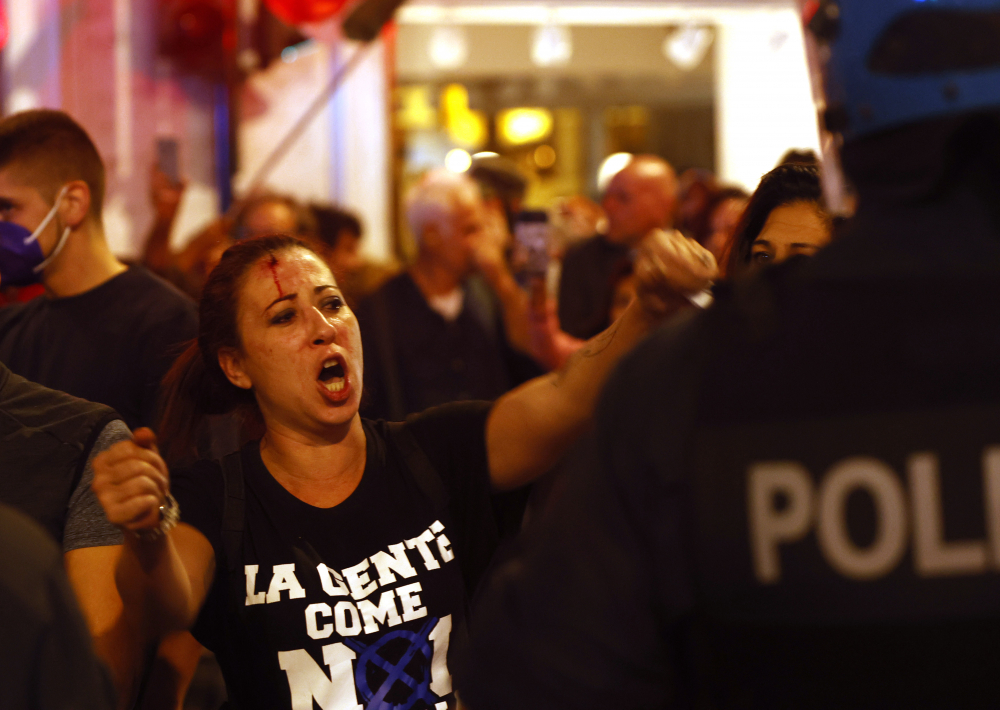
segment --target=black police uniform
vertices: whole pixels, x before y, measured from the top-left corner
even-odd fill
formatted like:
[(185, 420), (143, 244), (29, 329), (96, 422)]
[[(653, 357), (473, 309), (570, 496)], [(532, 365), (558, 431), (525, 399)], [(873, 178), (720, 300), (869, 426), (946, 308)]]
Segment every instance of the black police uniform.
[(720, 292), (709, 311), (685, 314), (652, 336), (622, 366), (605, 391), (595, 437), (575, 485), (515, 561), (498, 571), (474, 618), (472, 647), (458, 680), (463, 699), (473, 708), (745, 707), (776, 708), (996, 707), (1000, 699), (1000, 223), (990, 198), (1000, 182), (977, 171), (962, 173), (935, 199), (897, 203), (884, 192), (867, 201), (838, 241), (812, 260), (794, 260)]

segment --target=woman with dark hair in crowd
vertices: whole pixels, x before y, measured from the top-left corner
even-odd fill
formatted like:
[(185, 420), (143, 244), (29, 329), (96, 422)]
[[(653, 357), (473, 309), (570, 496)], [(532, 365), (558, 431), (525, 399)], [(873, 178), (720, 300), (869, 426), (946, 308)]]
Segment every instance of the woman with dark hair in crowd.
[(637, 263), (640, 296), (614, 326), (592, 340), (561, 371), (529, 382), (492, 403), (464, 402), (441, 406), (395, 424), (362, 420), (357, 413), (363, 385), (362, 350), (358, 326), (327, 266), (301, 242), (285, 236), (244, 241), (229, 248), (203, 289), (198, 340), (179, 358), (168, 380), (168, 403), (161, 431), (171, 448), (187, 448), (202, 416), (242, 409), (260, 435), (233, 455), (169, 474), (150, 430), (142, 430), (95, 461), (94, 487), (110, 521), (129, 531), (116, 578), (132, 624), (151, 640), (173, 630), (192, 628), (197, 638), (217, 654), (234, 707), (284, 709), (383, 707), (446, 708), (455, 704), (447, 660), (452, 630), (463, 630), (466, 605), (493, 552), (497, 537), (489, 505), (490, 492), (518, 487), (548, 470), (587, 424), (602, 383), (617, 360), (658, 321), (685, 301), (677, 292), (696, 292), (715, 274), (713, 260), (700, 246), (679, 236), (660, 233)]
[(727, 256), (724, 260), (724, 276), (735, 279), (757, 266), (780, 262), (794, 255), (811, 255), (830, 242), (832, 231), (831, 220), (824, 208), (819, 172), (816, 167), (798, 164), (785, 164), (779, 166), (764, 176), (749, 202), (738, 225)]

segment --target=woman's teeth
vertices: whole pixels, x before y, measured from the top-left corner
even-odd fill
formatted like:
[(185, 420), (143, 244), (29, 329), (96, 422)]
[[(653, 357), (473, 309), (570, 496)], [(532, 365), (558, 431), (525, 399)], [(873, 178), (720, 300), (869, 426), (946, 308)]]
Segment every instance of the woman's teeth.
[(342, 391), (345, 385), (345, 381), (344, 378), (335, 378), (327, 382), (324, 382), (323, 385), (327, 390), (334, 393)]

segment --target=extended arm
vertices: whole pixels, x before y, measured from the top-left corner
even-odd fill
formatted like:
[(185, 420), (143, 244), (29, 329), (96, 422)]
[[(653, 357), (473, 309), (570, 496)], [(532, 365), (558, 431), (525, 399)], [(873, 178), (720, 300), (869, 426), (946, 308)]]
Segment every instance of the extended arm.
[(491, 479), (495, 488), (504, 491), (525, 484), (551, 468), (590, 421), (596, 400), (608, 375), (622, 356), (643, 338), (655, 324), (689, 304), (686, 295), (700, 290), (716, 276), (715, 260), (699, 245), (675, 232), (667, 233), (657, 231), (645, 240), (636, 267), (640, 294), (617, 322), (589, 341), (558, 371), (531, 381), (500, 398), (490, 413), (486, 435)]

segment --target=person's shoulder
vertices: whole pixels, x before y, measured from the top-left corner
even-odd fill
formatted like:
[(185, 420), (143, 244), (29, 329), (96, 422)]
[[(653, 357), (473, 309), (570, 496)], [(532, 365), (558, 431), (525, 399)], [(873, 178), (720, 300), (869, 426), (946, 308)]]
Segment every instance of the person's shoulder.
[(15, 302), (0, 306), (0, 334), (11, 328), (15, 328), (20, 323), (27, 323), (31, 321), (33, 315), (41, 308), (45, 306), (47, 300), (43, 295), (26, 302)]
[(403, 271), (387, 281), (373, 293), (361, 301), (354, 310), (363, 329), (372, 321), (378, 318), (389, 317), (396, 319), (404, 318), (406, 313), (411, 311), (414, 303), (421, 304), (425, 308), (423, 298), (409, 273)]
[(485, 419), (494, 402), (474, 400), (452, 402), (431, 407), (421, 412), (410, 415), (405, 421), (405, 425), (412, 430), (417, 430), (441, 426), (447, 426), (472, 419)]
[(714, 308), (706, 310), (691, 308), (677, 314), (661, 325), (622, 359), (604, 387), (597, 413), (598, 428), (605, 432), (630, 430), (636, 435), (650, 431), (650, 418), (669, 409), (683, 410), (697, 391), (706, 364), (712, 357), (718, 341), (719, 315)]
[[(18, 576), (24, 577), (32, 573), (36, 575), (46, 574), (61, 564), (61, 552), (56, 544), (35, 521), (25, 514), (0, 502), (0, 570), (18, 569)], [(5, 582), (9, 582), (11, 577), (4, 575)]]
[(597, 234), (581, 240), (570, 246), (567, 250), (564, 258), (564, 262), (568, 261), (572, 262), (596, 253), (603, 248), (605, 241), (602, 235)]
[(477, 458), (481, 455), (485, 456), (485, 440), (486, 422), (493, 405), (491, 401), (461, 401), (439, 405), (407, 417), (402, 427), (412, 435), (431, 458), (437, 461), (449, 461), (465, 459), (469, 454)]
[[(0, 364), (0, 410), (6, 420), (26, 429), (43, 430), (60, 441), (70, 432), (78, 432), (78, 427), (73, 425), (101, 421), (109, 423), (121, 418), (112, 408), (102, 404), (78, 398), (61, 391), (50, 389), (14, 373)], [(84, 442), (65, 442), (83, 446)]]
[(120, 275), (121, 281), (120, 287), (124, 290), (130, 291), (145, 304), (156, 304), (160, 310), (167, 312), (180, 312), (196, 314), (196, 303), (187, 295), (165, 280), (140, 265), (130, 265), (127, 270)]

